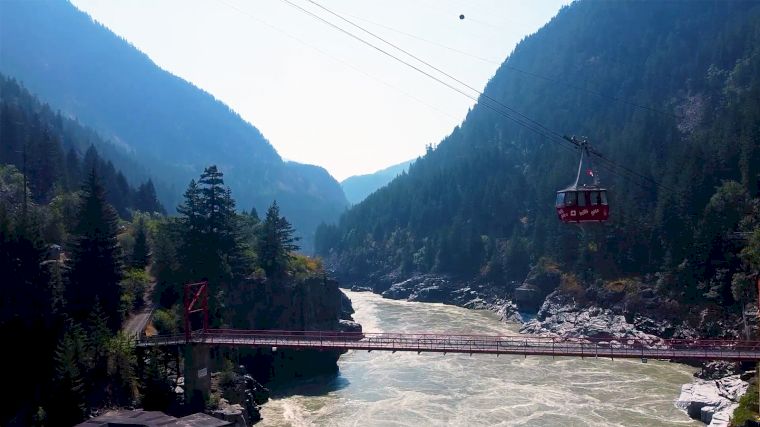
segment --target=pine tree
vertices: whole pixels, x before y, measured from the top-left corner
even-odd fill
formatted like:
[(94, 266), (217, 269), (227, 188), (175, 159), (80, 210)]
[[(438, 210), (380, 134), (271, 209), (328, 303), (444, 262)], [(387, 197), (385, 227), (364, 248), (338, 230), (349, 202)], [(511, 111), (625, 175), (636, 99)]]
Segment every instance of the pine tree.
[(130, 259), (130, 266), (141, 269), (148, 265), (149, 259), (149, 248), (147, 238), (147, 229), (144, 220), (141, 216), (135, 224), (134, 247)]
[(196, 181), (192, 179), (189, 185), (183, 196), (185, 201), (177, 208), (177, 212), (181, 215), (180, 220), (181, 233), (182, 237), (181, 244), (179, 248), (179, 261), (185, 276), (178, 278), (183, 281), (203, 279), (205, 271), (201, 268), (204, 263), (204, 252), (203, 248), (204, 232), (204, 223), (205, 221), (200, 191)]
[(101, 161), (100, 157), (94, 145), (90, 145), (87, 150), (86, 150), (81, 163), (82, 170), (81, 175), (85, 178), (92, 170), (98, 170), (98, 167)]
[(165, 213), (164, 208), (158, 200), (153, 182), (151, 179), (139, 186), (136, 192), (134, 203), (134, 209), (144, 212), (154, 212)]
[(141, 386), (140, 390), (142, 395), (141, 406), (146, 410), (164, 410), (171, 404), (174, 397), (171, 385), (168, 379), (168, 373), (162, 369), (159, 359), (159, 350), (154, 350), (147, 353), (147, 363), (140, 382)]
[(83, 196), (80, 204), (77, 224), (72, 232), (72, 239), (70, 246), (69, 270), (66, 297), (69, 312), (74, 319), (84, 321), (93, 308), (97, 297), (105, 313), (109, 318), (108, 324), (112, 331), (119, 327), (120, 288), (119, 284), (122, 275), (121, 250), (117, 240), (117, 213), (106, 201), (105, 192), (94, 170), (89, 173), (83, 188)]
[(275, 200), (268, 210), (264, 221), (263, 221), (257, 247), (257, 252), (260, 264), (269, 277), (274, 278), (278, 278), (285, 274), (289, 262), (291, 258), (290, 253), (300, 249), (296, 243), (300, 239), (294, 236), (295, 230), (285, 217), (280, 216), (279, 206)]
[(156, 232), (153, 238), (150, 272), (156, 281), (153, 292), (154, 301), (162, 307), (171, 307), (179, 298), (181, 294), (177, 284), (181, 277), (179, 273), (181, 264), (179, 245), (182, 239), (182, 226), (178, 217), (159, 221), (156, 228)]
[(86, 376), (87, 380), (87, 398), (88, 406), (93, 407), (97, 407), (107, 403), (108, 398), (107, 393), (107, 385), (109, 381), (108, 364), (108, 347), (111, 336), (111, 332), (108, 326), (108, 317), (104, 312), (99, 302), (96, 297), (95, 303), (88, 317), (86, 325), (87, 329), (87, 333), (84, 341), (87, 364)]
[(223, 174), (213, 165), (204, 170), (197, 185), (193, 180), (184, 195), (185, 202), (177, 208), (182, 217), (181, 222), (183, 230), (182, 245), (180, 249), (181, 265), (191, 274), (183, 280), (194, 280), (207, 279), (222, 284), (229, 283), (231, 279), (245, 269), (246, 262), (239, 233), (238, 217), (235, 211), (235, 203), (228, 188), (224, 187)]
[(59, 341), (54, 357), (55, 368), (54, 389), (54, 397), (50, 401), (49, 411), (50, 419), (55, 420), (56, 424), (65, 425), (73, 425), (78, 423), (84, 418), (86, 406), (84, 381), (80, 364), (84, 356), (83, 334), (79, 328), (71, 325)]
[(110, 338), (108, 342), (108, 361), (107, 365), (109, 400), (111, 405), (124, 406), (131, 404), (135, 398), (134, 391), (137, 386), (136, 366), (137, 360), (134, 349), (133, 343), (128, 337), (119, 332), (116, 336)]

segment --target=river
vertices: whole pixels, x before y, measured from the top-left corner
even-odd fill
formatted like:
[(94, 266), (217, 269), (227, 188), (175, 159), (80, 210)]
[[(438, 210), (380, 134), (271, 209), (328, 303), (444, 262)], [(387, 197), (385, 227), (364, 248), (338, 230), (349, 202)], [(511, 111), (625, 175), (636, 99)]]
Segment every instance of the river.
[[(338, 374), (292, 383), (286, 387), (273, 390), (273, 398), (262, 407), (263, 426), (307, 426), (311, 425), (354, 426), (396, 425), (403, 426), (451, 425), (588, 426), (642, 426), (703, 425), (690, 419), (673, 405), (683, 384), (691, 381), (694, 368), (668, 362), (594, 359), (554, 359), (547, 357), (535, 357), (479, 355), (455, 355), (350, 351), (340, 358)], [(388, 300), (374, 294), (346, 291), (356, 311), (354, 318), (368, 332), (434, 332), (497, 334), (517, 334), (517, 325), (503, 324), (494, 313), (444, 305)]]

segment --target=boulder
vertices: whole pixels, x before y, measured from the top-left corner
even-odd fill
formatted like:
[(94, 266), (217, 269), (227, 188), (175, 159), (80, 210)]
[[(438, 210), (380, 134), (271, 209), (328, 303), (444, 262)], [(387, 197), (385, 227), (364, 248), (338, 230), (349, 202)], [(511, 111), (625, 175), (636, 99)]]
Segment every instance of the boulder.
[(209, 414), (218, 418), (233, 422), (240, 418), (250, 425), (261, 419), (259, 407), (269, 399), (269, 390), (256, 381), (253, 377), (245, 372), (245, 367), (241, 365), (236, 372), (223, 373), (216, 372), (212, 373), (212, 391), (216, 390), (220, 397), (218, 408)]
[(742, 369), (740, 364), (735, 362), (721, 361), (712, 361), (705, 363), (700, 371), (694, 374), (695, 377), (702, 379), (709, 380), (720, 379), (729, 376), (741, 373)]
[(343, 332), (362, 333), (362, 327), (359, 323), (349, 320), (340, 320), (339, 323), (339, 328), (338, 326), (339, 331)]
[(675, 402), (676, 407), (685, 411), (691, 418), (699, 420), (711, 427), (723, 427), (728, 426), (730, 417), (737, 406), (740, 398), (746, 391), (749, 384), (741, 379), (739, 375), (732, 375), (715, 380), (706, 380), (698, 379), (693, 383), (683, 385), (680, 396)]
[(384, 298), (395, 299), (408, 299), (414, 290), (418, 280), (416, 277), (413, 277), (397, 283), (392, 284), (390, 288), (381, 294)]
[(547, 295), (557, 289), (561, 281), (561, 272), (556, 268), (545, 263), (540, 263), (530, 271), (524, 283), (531, 285), (540, 291), (543, 295)]
[(517, 305), (511, 301), (506, 301), (498, 307), (497, 312), (500, 317), (502, 321), (516, 323), (523, 323), (525, 320), (519, 312)]
[(555, 336), (579, 338), (593, 338), (617, 341), (632, 339), (640, 340), (649, 345), (653, 345), (661, 342), (660, 338), (637, 329), (636, 325), (629, 323), (623, 315), (617, 314), (610, 310), (594, 306), (582, 308), (556, 291), (548, 296), (537, 313), (536, 318), (528, 321), (523, 325), (520, 331), (522, 333), (544, 336)]
[(527, 283), (523, 283), (522, 285), (515, 289), (513, 294), (514, 300), (520, 309), (528, 311), (534, 311), (540, 307), (544, 299), (544, 294), (537, 286)]
[(445, 283), (428, 282), (430, 283), (422, 283), (423, 286), (419, 286), (416, 291), (411, 297), (411, 301), (424, 302), (434, 302), (445, 301), (451, 293), (450, 291), (446, 289)]
[[(219, 402), (218, 408), (209, 411), (209, 414), (219, 419), (226, 421), (231, 422), (234, 427), (248, 427), (255, 422), (251, 420), (245, 408), (239, 404), (230, 404), (226, 399), (222, 398)], [(259, 417), (256, 421), (257, 421), (261, 418)]]

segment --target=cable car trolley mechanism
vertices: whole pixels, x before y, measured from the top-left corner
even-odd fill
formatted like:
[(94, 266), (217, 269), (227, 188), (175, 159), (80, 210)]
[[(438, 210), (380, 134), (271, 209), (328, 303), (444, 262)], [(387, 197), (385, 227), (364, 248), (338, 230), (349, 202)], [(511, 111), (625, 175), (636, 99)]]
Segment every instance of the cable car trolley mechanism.
[[(560, 221), (568, 223), (604, 222), (608, 220), (609, 208), (606, 189), (600, 186), (598, 176), (591, 165), (591, 156), (594, 152), (586, 138), (563, 137), (580, 148), (581, 155), (575, 182), (570, 186), (562, 190), (557, 191), (555, 207)], [(586, 174), (592, 178), (592, 183), (581, 183), (585, 155), (589, 165)]]

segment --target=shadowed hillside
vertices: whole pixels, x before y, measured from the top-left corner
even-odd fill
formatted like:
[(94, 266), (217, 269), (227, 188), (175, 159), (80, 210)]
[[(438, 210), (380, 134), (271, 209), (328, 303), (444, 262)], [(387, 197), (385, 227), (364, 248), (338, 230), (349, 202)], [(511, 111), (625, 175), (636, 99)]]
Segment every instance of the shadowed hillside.
[(478, 279), (497, 285), (501, 296), (510, 291), (508, 284), (524, 280), (530, 267), (543, 258), (552, 259), (562, 270), (580, 275), (579, 293), (599, 280), (638, 275), (662, 295), (684, 302), (738, 308), (741, 292), (732, 294), (732, 276), (742, 273), (741, 244), (730, 238), (733, 231), (752, 231), (757, 224), (757, 209), (750, 200), (758, 191), (757, 179), (760, 168), (760, 5), (750, 2), (617, 2), (580, 1), (562, 9), (552, 21), (520, 43), (486, 86), (484, 94), (560, 133), (587, 136), (606, 158), (642, 176), (634, 176), (609, 163), (599, 164), (602, 183), (610, 189), (611, 219), (607, 224), (583, 228), (559, 223), (553, 205), (555, 192), (573, 181), (579, 155), (485, 107), (483, 96), (460, 127), (410, 167), (409, 171), (346, 212), (338, 225), (318, 229), (317, 248), (342, 277), (382, 289), (416, 274), (448, 274), (463, 280)]
[(347, 203), (337, 182), (323, 171), (313, 183), (308, 177), (316, 175), (312, 167), (285, 163), (258, 130), (208, 93), (156, 66), (148, 57), (65, 1), (36, 2), (3, 1), (0, 16), (0, 72), (20, 80), (30, 91), (55, 108), (86, 123), (136, 157), (159, 183), (160, 197), (166, 206), (175, 206), (190, 179), (210, 164), (216, 164), (227, 172), (228, 185), (235, 189), (241, 208), (263, 211), (275, 198), (306, 240), (305, 245), (308, 250), (315, 223), (336, 219)]

